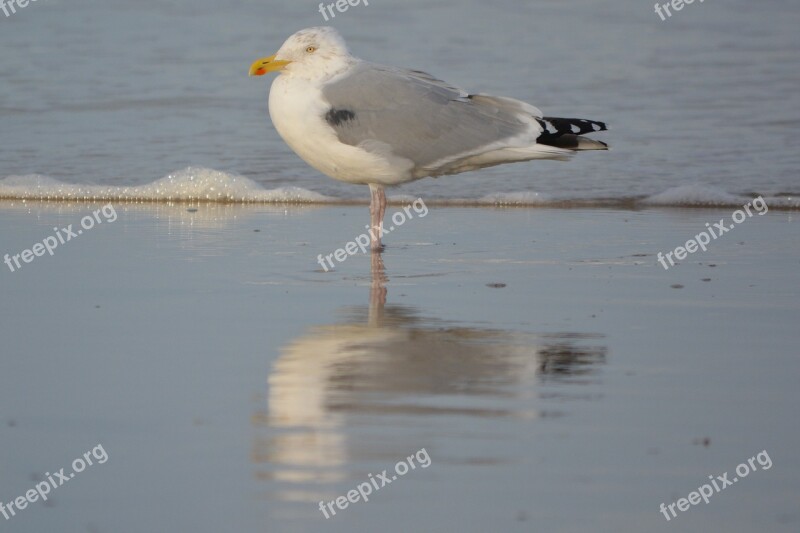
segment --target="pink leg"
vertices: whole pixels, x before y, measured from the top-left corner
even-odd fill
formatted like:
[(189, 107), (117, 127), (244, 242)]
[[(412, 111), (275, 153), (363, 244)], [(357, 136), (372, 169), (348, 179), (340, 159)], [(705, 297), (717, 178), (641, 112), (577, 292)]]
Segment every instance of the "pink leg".
[(387, 298), (387, 293), (386, 282), (388, 281), (380, 251), (371, 254), (371, 276), (372, 280), (370, 290), (370, 294), (369, 317), (368, 322), (371, 327), (379, 327), (383, 325), (384, 310)]
[(371, 198), (370, 208), (371, 222), (371, 248), (373, 252), (377, 252), (382, 251), (383, 247), (381, 243), (381, 230), (383, 226), (383, 219), (385, 214), (386, 202), (385, 192), (383, 186), (374, 184), (370, 184)]

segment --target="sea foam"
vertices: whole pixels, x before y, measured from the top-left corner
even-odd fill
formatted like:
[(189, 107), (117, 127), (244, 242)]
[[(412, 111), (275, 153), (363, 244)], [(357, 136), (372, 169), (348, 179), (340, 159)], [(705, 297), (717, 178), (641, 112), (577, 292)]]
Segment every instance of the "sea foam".
[[(290, 186), (267, 189), (252, 179), (239, 175), (202, 167), (187, 167), (150, 183), (129, 186), (65, 183), (47, 176), (35, 174), (10, 176), (0, 180), (0, 199), (59, 201), (171, 202), (242, 203), (280, 204), (285, 203), (316, 204), (368, 203), (368, 194), (355, 187), (351, 197), (332, 197), (300, 187)], [(693, 184), (674, 187), (650, 196), (582, 197), (527, 191), (491, 193), (477, 198), (446, 198), (388, 191), (390, 203), (396, 205), (409, 204), (421, 195), (428, 206), (514, 207), (608, 207), (625, 209), (651, 207), (740, 207), (753, 199), (757, 194), (737, 195), (708, 185)], [(771, 209), (800, 210), (800, 195), (787, 193), (773, 195), (761, 194)]]
[(150, 183), (136, 186), (120, 186), (65, 183), (46, 176), (36, 175), (10, 176), (0, 180), (0, 198), (31, 200), (79, 200), (112, 201), (180, 201), (254, 203), (313, 203), (333, 200), (316, 192), (297, 187), (281, 187), (274, 189), (265, 189), (254, 181), (246, 177), (201, 167), (188, 167)]

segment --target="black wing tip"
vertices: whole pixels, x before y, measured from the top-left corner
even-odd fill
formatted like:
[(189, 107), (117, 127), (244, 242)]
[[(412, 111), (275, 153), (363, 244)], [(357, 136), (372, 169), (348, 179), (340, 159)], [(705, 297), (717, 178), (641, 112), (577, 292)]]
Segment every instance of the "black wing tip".
[(543, 129), (536, 143), (576, 150), (587, 149), (608, 149), (608, 144), (592, 139), (590, 144), (587, 140), (583, 143), (585, 147), (581, 146), (579, 136), (608, 130), (605, 122), (584, 119), (549, 117), (536, 118)]
[(584, 119), (551, 117), (543, 117), (537, 120), (547, 134), (558, 136), (567, 134), (580, 135), (602, 131), (607, 131), (607, 126), (605, 122)]

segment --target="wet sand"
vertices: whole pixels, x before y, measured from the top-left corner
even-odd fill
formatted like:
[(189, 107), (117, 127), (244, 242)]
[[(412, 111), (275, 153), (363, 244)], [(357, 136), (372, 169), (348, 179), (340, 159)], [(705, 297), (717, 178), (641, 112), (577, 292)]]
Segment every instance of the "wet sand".
[[(382, 256), (356, 254), (326, 273), (316, 261), (359, 235), (368, 219), (366, 206), (274, 206), (118, 204), (116, 221), (102, 223), (14, 272), (1, 263), (3, 366), (0, 370), (0, 501), (8, 503), (100, 442), (109, 456), (54, 491), (47, 505), (37, 502), (2, 524), (4, 531), (394, 531), (796, 531), (799, 523), (800, 435), (796, 425), (800, 254), (797, 212), (775, 211), (748, 220), (667, 271), (654, 255), (684, 244), (708, 223), (730, 217), (731, 209), (512, 209), (434, 208), (388, 235)], [(97, 204), (0, 202), (0, 254), (17, 254), (102, 206)], [(764, 450), (768, 451), (774, 467), (758, 471), (668, 522), (658, 510)], [(326, 520), (318, 502), (333, 500), (424, 447), (432, 460)]]

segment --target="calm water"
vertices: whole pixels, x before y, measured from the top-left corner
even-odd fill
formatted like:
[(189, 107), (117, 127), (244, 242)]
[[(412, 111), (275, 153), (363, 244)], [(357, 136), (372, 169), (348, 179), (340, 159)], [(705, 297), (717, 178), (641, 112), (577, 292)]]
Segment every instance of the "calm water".
[[(361, 206), (289, 207), (206, 204), (194, 210), (163, 204), (117, 205), (118, 216), (17, 272), (0, 271), (0, 502), (7, 503), (100, 442), (110, 457), (55, 491), (47, 506), (37, 502), (0, 527), (12, 533), (68, 532), (137, 533), (144, 531), (230, 532), (552, 532), (798, 531), (800, 429), (796, 423), (798, 398), (798, 236), (795, 212), (772, 212), (742, 225), (702, 257), (665, 272), (652, 257), (653, 250), (666, 250), (721, 214), (718, 210), (435, 209), (391, 236), (383, 270), (360, 253), (325, 274), (314, 257), (347, 238), (366, 210)], [(0, 252), (18, 250), (85, 215), (93, 205), (52, 203), (10, 206), (4, 201), (0, 210)], [(667, 523), (658, 505), (672, 502), (765, 449), (775, 464)], [(318, 501), (333, 500), (424, 447), (431, 465), (416, 469), (326, 521)], [(526, 228), (524, 244), (509, 228)]]
[[(614, 147), (612, 152), (582, 154), (571, 163), (541, 162), (509, 166), (406, 185), (397, 192), (427, 198), (479, 198), (497, 192), (536, 192), (543, 198), (613, 199), (653, 195), (687, 184), (709, 187), (680, 190), (672, 202), (712, 199), (723, 193), (778, 195), (796, 205), (800, 160), (795, 141), (800, 119), (800, 34), (800, 6), (791, 0), (733, 1), (690, 5), (663, 23), (648, 3), (634, 0), (541, 2), (379, 0), (352, 8), (333, 20), (356, 55), (373, 61), (427, 70), (470, 91), (495, 93), (527, 100), (554, 116), (578, 116), (608, 121), (611, 131), (601, 137)], [(40, 0), (8, 18), (0, 16), (0, 126), (0, 177), (36, 174), (75, 184), (143, 185), (191, 165), (248, 177), (267, 189), (292, 185), (340, 198), (367, 198), (364, 189), (331, 181), (305, 165), (283, 144), (269, 121), (266, 105), (270, 79), (249, 79), (245, 74), (252, 59), (273, 53), (294, 30), (324, 23), (315, 3), (285, 2), (184, 0), (170, 2), (109, 0), (64, 2)]]

